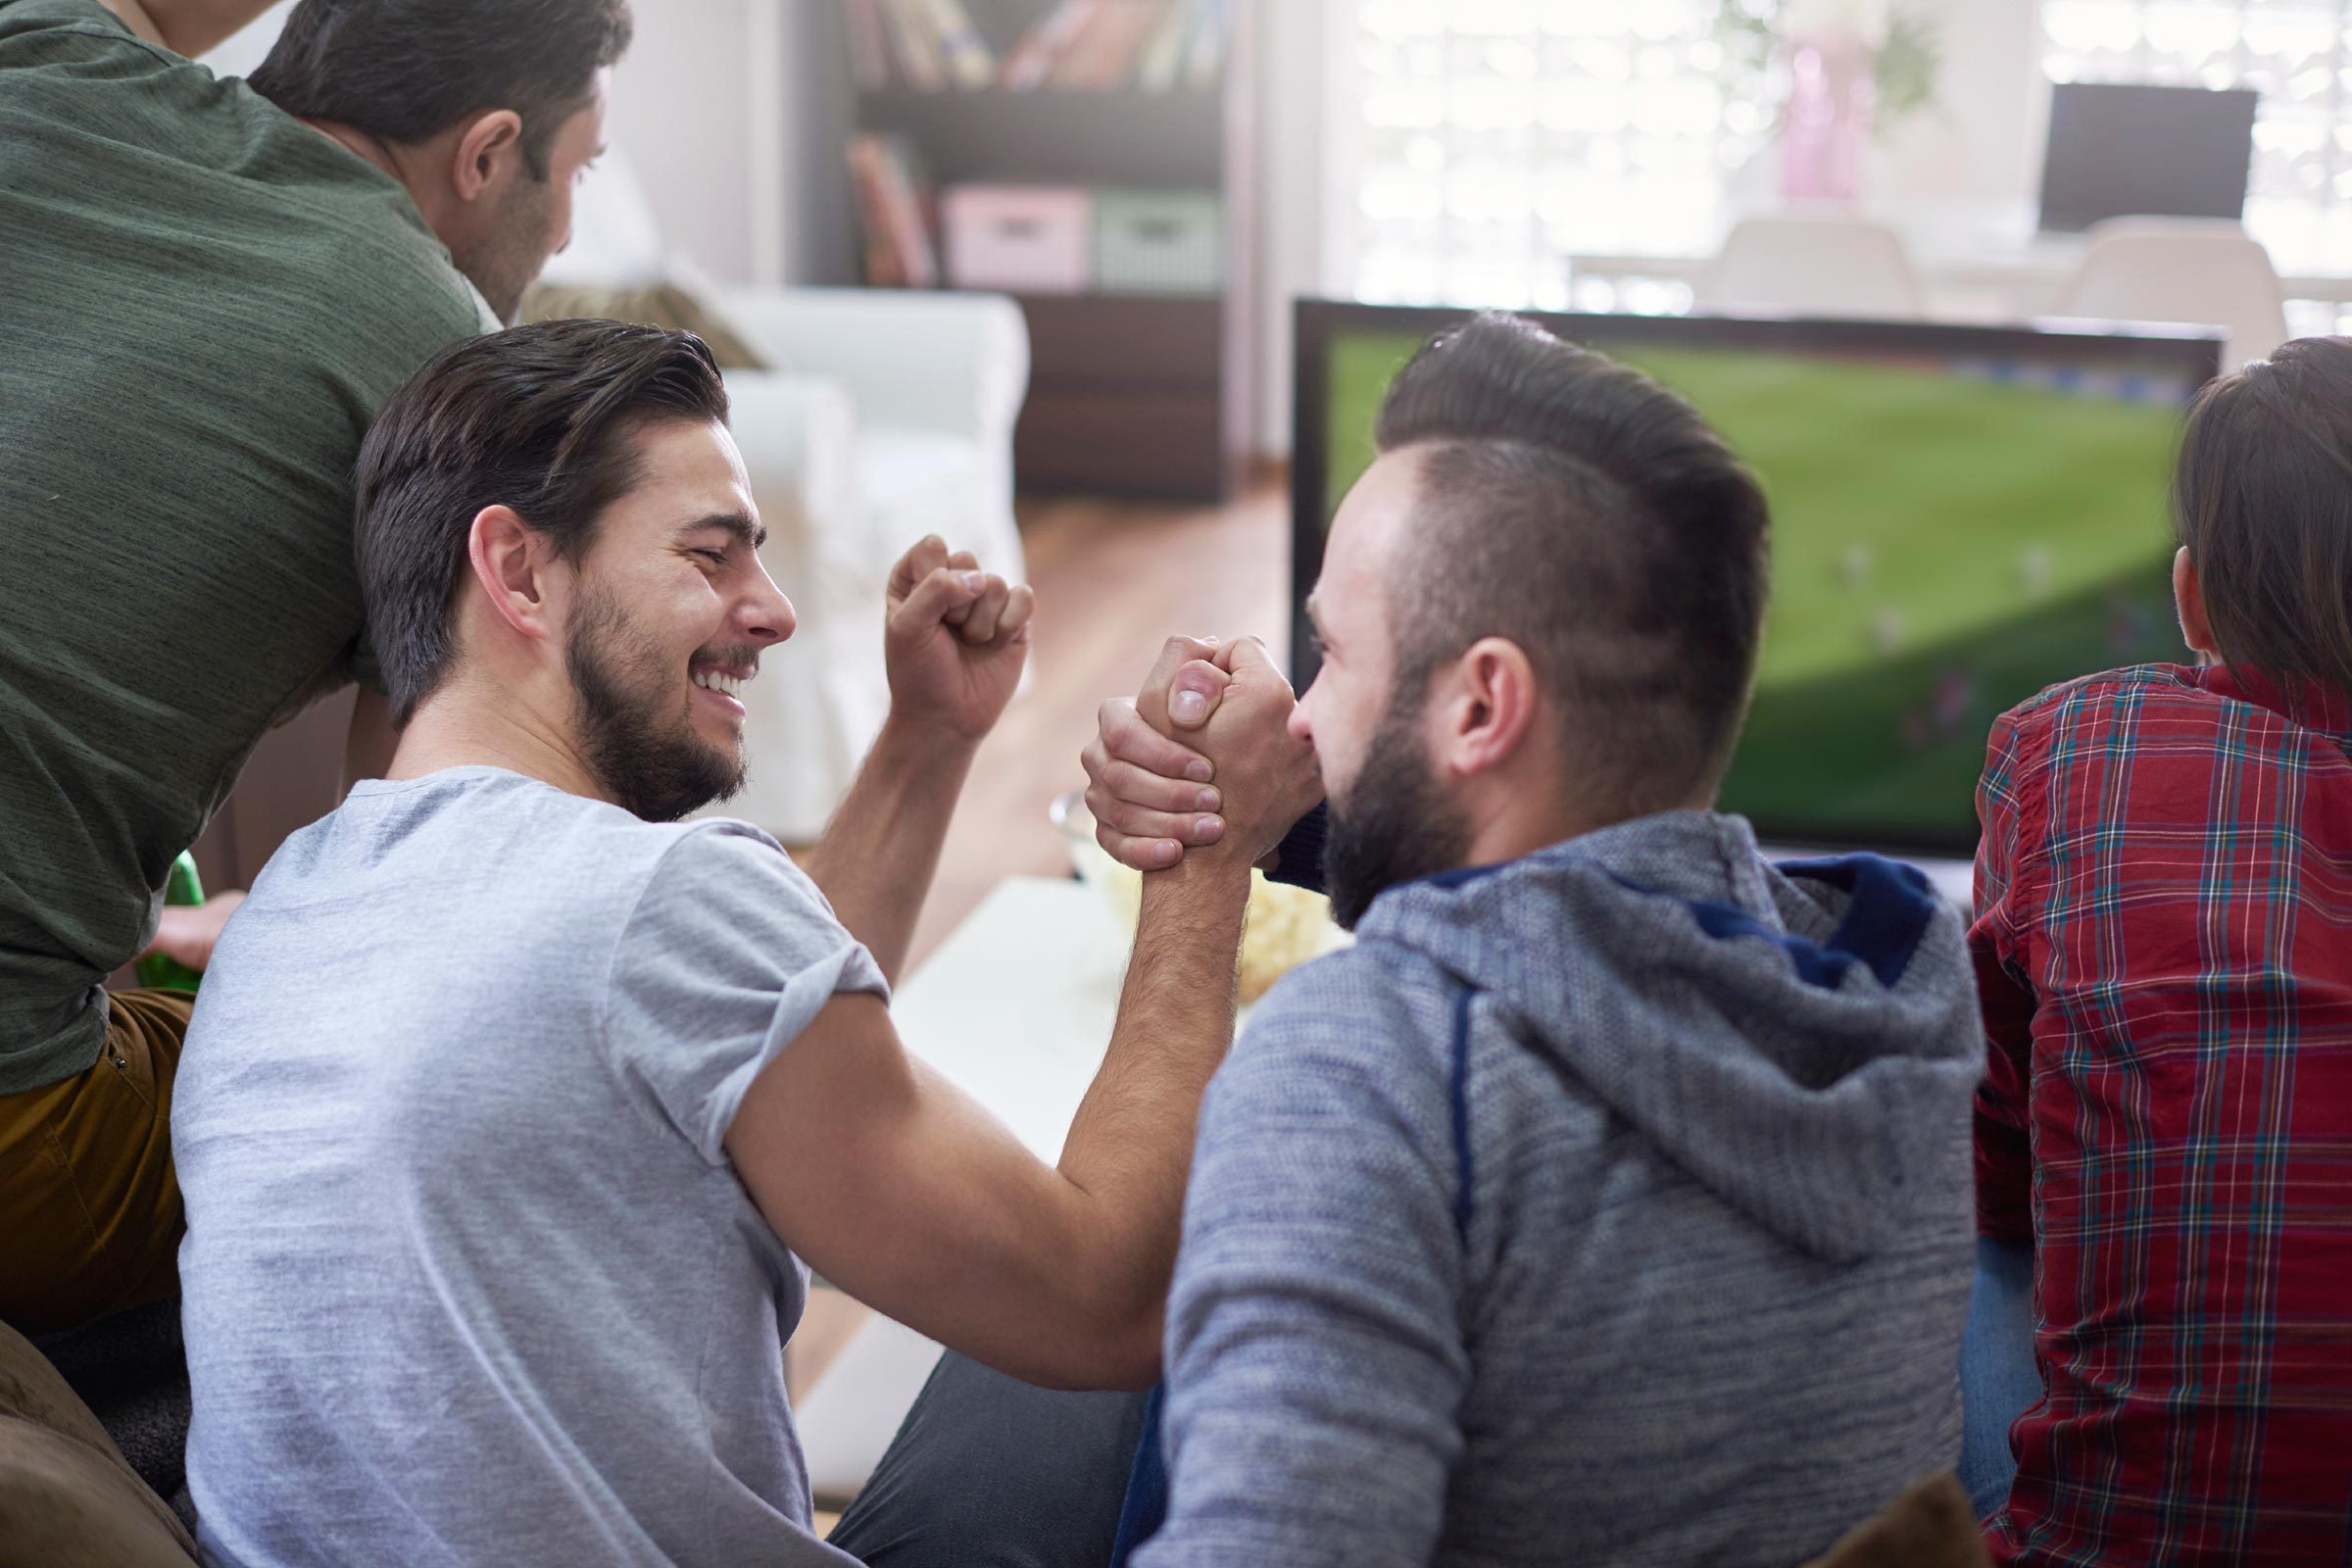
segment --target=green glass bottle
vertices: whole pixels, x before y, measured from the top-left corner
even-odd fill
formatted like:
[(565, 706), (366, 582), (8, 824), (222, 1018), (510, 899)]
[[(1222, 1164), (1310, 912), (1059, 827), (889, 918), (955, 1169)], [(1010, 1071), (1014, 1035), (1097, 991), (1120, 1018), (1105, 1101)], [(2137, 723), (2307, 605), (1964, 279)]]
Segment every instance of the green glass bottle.
[[(194, 994), (201, 984), (201, 973), (161, 953), (150, 953), (136, 960), (134, 971), (141, 986), (148, 989), (169, 989)], [(192, 906), (202, 904), (204, 896), (197, 866), (191, 854), (182, 851), (170, 868), (165, 891), (165, 905), (170, 906)]]

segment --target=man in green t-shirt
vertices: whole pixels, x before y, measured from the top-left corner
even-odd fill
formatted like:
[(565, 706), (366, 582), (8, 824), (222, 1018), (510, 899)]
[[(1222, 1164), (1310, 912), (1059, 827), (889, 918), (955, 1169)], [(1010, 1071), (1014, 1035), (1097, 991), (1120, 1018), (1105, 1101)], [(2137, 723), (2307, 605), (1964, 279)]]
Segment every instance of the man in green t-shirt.
[(223, 80), (190, 61), (265, 10), (267, 0), (0, 0), (0, 1320), (38, 1334), (172, 1294), (180, 1213), (167, 1120), (189, 999), (171, 992), (105, 993), (103, 980), (150, 943), (170, 863), (201, 831), (264, 731), (320, 694), (359, 680), (351, 770), (366, 773), (390, 741), (352, 558), (350, 471), (379, 403), (446, 342), (513, 318), (525, 288), (569, 234), (572, 182), (600, 149), (606, 78), (631, 34), (627, 0), (303, 0), (251, 81)]

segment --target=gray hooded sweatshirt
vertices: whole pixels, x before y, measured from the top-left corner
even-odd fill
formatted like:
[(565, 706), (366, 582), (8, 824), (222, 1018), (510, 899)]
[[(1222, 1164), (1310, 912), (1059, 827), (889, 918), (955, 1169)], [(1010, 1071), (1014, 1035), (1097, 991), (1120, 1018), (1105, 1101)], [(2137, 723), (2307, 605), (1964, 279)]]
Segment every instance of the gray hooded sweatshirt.
[(1636, 819), (1507, 863), (1394, 887), (1372, 905), (1353, 948), (1295, 972), (1262, 1003), (1205, 1099), (1170, 1309), (1164, 1440), (1172, 1486), (1166, 1524), (1135, 1558), (1139, 1568), (1217, 1564), (1792, 1564), (1820, 1551), (1913, 1481), (1956, 1462), (1961, 1433), (1956, 1362), (1973, 1263), (1969, 1114), (1984, 1050), (1960, 920), (1915, 870), (1869, 857), (1773, 868), (1740, 818), (1687, 812)]

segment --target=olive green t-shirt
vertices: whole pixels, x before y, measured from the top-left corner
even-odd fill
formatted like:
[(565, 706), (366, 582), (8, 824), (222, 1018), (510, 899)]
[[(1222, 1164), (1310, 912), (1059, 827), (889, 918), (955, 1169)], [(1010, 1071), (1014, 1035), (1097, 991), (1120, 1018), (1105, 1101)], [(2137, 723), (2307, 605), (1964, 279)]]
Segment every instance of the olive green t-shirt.
[(351, 470), (369, 416), (439, 347), (485, 325), (479, 301), (396, 181), (233, 80), (138, 39), (93, 0), (0, 0), (0, 1095), (57, 1082), (96, 1060), (106, 1025), (102, 981), (149, 941), (170, 861), (197, 836), (270, 723), (352, 677), (372, 681), (351, 542)]

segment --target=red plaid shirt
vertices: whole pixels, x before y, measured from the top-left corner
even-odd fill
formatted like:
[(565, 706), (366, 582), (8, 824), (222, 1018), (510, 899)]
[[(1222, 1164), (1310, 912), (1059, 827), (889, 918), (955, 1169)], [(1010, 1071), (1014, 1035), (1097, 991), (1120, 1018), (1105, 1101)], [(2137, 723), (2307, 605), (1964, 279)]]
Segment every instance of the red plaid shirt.
[(2352, 703), (2311, 689), (2291, 697), (2242, 670), (2149, 665), (2094, 676), (2048, 691), (1996, 722), (1980, 794), (1979, 915), (1971, 934), (1990, 1054), (1977, 1107), (1977, 1191), (1983, 1232), (2035, 1243), (2036, 1354), (2046, 1393), (2011, 1429), (2020, 1467), (2008, 1508), (1986, 1524), (2001, 1562), (2093, 1564), (2352, 1563)]

